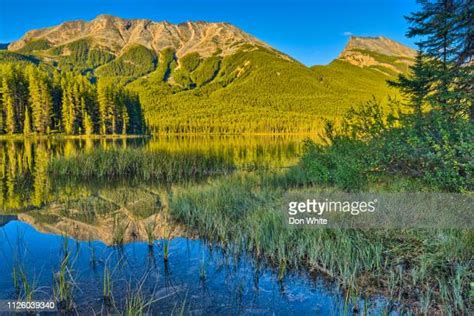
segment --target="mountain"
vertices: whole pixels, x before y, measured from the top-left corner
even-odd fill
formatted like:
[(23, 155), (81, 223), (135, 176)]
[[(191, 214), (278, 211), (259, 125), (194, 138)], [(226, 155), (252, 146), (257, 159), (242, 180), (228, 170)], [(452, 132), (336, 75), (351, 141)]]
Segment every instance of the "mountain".
[[(81, 20), (63, 23), (59, 25), (27, 32), (21, 39), (9, 45), (9, 50), (18, 51), (32, 51), (46, 50), (51, 47), (59, 47), (79, 41), (90, 39), (90, 48), (102, 48), (116, 55), (120, 55), (130, 47), (139, 45), (158, 53), (166, 48), (172, 48), (178, 57), (191, 53), (197, 53), (203, 57), (209, 57), (219, 51), (219, 55), (231, 55), (240, 49), (243, 45), (248, 44), (270, 48), (268, 45), (249, 35), (230, 24), (224, 23), (190, 22), (178, 24), (172, 24), (168, 22), (155, 22), (145, 19), (124, 19), (108, 15), (100, 15), (95, 19), (89, 22)], [(66, 50), (62, 54), (69, 54)]]
[(344, 51), (330, 65), (308, 67), (228, 23), (189, 22), (178, 24), (141, 19), (129, 20), (106, 15), (101, 15), (91, 21), (74, 21), (51, 27), (29, 31), (19, 40), (8, 45), (10, 59), (22, 56), (62, 69), (77, 71), (119, 85), (124, 85), (139, 93), (148, 123), (156, 132), (224, 132), (229, 133), (308, 132), (320, 129), (321, 118), (338, 117), (350, 107), (358, 105), (374, 96), (381, 100), (398, 93), (386, 85), (386, 81), (407, 70), (414, 57), (414, 50), (386, 38), (351, 37)]
[(339, 56), (338, 59), (346, 61), (354, 65), (362, 67), (369, 67), (384, 72), (388, 69), (389, 70), (398, 73), (408, 71), (408, 66), (412, 65), (416, 55), (416, 51), (397, 42), (382, 36), (376, 37), (363, 37), (351, 36), (349, 41), (344, 49)]

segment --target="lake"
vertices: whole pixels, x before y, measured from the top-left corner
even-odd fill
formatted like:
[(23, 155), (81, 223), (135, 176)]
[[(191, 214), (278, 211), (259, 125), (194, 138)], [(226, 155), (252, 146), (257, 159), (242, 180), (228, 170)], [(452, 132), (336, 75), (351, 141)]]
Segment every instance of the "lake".
[[(166, 151), (174, 154), (176, 158), (190, 152), (219, 157), (235, 166), (236, 170), (283, 169), (295, 164), (303, 149), (303, 137), (260, 136), (256, 137), (166, 136), (162, 137), (115, 139), (56, 139), (0, 141), (0, 207), (0, 299), (49, 299), (54, 296), (64, 306), (70, 297), (73, 304), (70, 308), (82, 313), (124, 313), (142, 308), (155, 314), (271, 314), (334, 314), (382, 311), (386, 302), (381, 298), (373, 298), (367, 302), (357, 296), (349, 301), (341, 289), (322, 274), (291, 271), (281, 280), (275, 268), (255, 259), (248, 253), (236, 255), (221, 245), (200, 239), (198, 234), (188, 234), (185, 226), (173, 224), (163, 213), (169, 188), (182, 183), (143, 182), (124, 179), (109, 181), (78, 181), (52, 178), (47, 168), (52, 158), (69, 157), (102, 149), (134, 149), (149, 153)], [(186, 186), (200, 186), (207, 178), (186, 180)]]

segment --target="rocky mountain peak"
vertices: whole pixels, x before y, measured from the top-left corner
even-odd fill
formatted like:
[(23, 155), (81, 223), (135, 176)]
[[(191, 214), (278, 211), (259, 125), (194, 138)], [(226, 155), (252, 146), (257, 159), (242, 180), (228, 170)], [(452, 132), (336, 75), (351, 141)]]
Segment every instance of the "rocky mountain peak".
[(218, 53), (222, 55), (230, 55), (246, 44), (262, 46), (269, 48), (267, 44), (246, 33), (229, 23), (194, 22), (190, 21), (178, 24), (173, 24), (166, 21), (156, 22), (146, 19), (126, 19), (105, 14), (98, 16), (92, 21), (77, 20), (50, 27), (29, 31), (19, 40), (9, 45), (9, 50), (15, 51), (21, 49), (30, 42), (40, 40), (47, 42), (51, 46), (57, 46), (83, 39), (88, 39), (92, 41), (93, 45), (100, 46), (118, 55), (126, 47), (138, 44), (158, 52), (165, 48), (173, 48), (179, 57), (191, 52), (196, 52), (205, 57)]
[(351, 36), (346, 46), (339, 56), (338, 59), (346, 61), (354, 65), (362, 67), (381, 66), (396, 72), (402, 72), (406, 70), (408, 66), (412, 64), (416, 54), (415, 50), (402, 44), (383, 36), (371, 37)]
[(382, 36), (372, 37), (351, 36), (344, 50), (345, 51), (361, 50), (365, 50), (389, 56), (405, 57), (414, 58), (416, 54), (415, 50), (395, 41), (388, 38)]

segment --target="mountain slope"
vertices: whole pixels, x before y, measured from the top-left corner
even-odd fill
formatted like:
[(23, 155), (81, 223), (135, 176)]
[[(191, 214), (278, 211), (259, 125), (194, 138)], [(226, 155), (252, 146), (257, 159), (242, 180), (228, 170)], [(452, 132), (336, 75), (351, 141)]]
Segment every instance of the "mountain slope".
[(386, 38), (351, 38), (346, 48), (337, 59), (328, 65), (309, 68), (248, 34), (227, 23), (189, 22), (175, 25), (165, 22), (154, 22), (147, 20), (129, 20), (102, 15), (90, 22), (78, 21), (64, 23), (58, 26), (28, 32), (22, 39), (9, 45), (9, 51), (34, 56), (42, 62), (52, 64), (61, 69), (74, 70), (127, 86), (139, 93), (147, 120), (152, 129), (158, 132), (224, 132), (228, 133), (281, 132), (311, 132), (320, 128), (320, 117), (336, 117), (344, 113), (349, 107), (358, 105), (374, 96), (380, 99), (397, 93), (386, 85), (386, 80), (394, 78), (398, 73), (407, 71), (413, 57), (412, 50)]
[(408, 66), (412, 65), (416, 55), (416, 51), (397, 42), (381, 36), (377, 37), (363, 37), (351, 36), (349, 41), (343, 51), (337, 59), (346, 61), (354, 65), (362, 67), (368, 67), (389, 74), (404, 72), (408, 71)]

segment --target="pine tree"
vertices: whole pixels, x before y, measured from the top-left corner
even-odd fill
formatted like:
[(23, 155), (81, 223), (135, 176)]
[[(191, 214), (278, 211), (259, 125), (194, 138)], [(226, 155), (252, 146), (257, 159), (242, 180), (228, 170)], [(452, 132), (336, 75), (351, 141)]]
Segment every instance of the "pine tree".
[[(425, 56), (424, 67), (430, 69), (430, 78), (432, 89), (430, 96), (431, 104), (452, 116), (463, 115), (469, 106), (469, 98), (466, 98), (466, 89), (465, 85), (466, 79), (466, 58), (472, 58), (467, 51), (472, 50), (472, 0), (418, 0), (422, 9), (406, 18), (411, 25), (407, 36), (421, 38), (417, 43), (423, 56)], [(472, 67), (469, 73), (472, 80)]]
[(31, 122), (30, 118), (29, 111), (27, 108), (25, 111), (25, 117), (23, 127), (23, 133), (24, 135), (28, 135), (31, 134)]
[(107, 115), (108, 109), (108, 90), (106, 86), (99, 79), (97, 90), (98, 98), (99, 110), (98, 108), (99, 116), (99, 133), (103, 135), (105, 135), (107, 132), (108, 119)]
[(14, 106), (14, 101), (11, 89), (6, 77), (4, 77), (2, 81), (2, 102), (5, 109), (5, 131), (9, 134), (14, 134), (16, 131), (15, 113)]
[(463, 0), (460, 1), (456, 16), (455, 37), (456, 35), (455, 46), (455, 56), (454, 58), (455, 68), (457, 72), (457, 84), (461, 92), (458, 96), (459, 100), (466, 103), (471, 121), (474, 121), (474, 0)]
[(430, 64), (425, 62), (425, 58), (422, 52), (418, 51), (414, 64), (410, 68), (411, 72), (409, 75), (401, 74), (398, 77), (398, 81), (389, 81), (388, 83), (392, 86), (399, 88), (404, 95), (408, 97), (409, 101), (408, 105), (412, 107), (414, 112), (417, 116), (421, 115), (422, 110), (427, 100), (426, 100), (431, 90), (431, 81), (432, 81), (430, 68)]
[(5, 132), (4, 127), (4, 108), (2, 92), (1, 85), (0, 86), (0, 134), (3, 134)]
[(32, 117), (34, 129), (36, 132), (40, 132), (42, 129), (42, 105), (41, 92), (40, 88), (39, 81), (35, 72), (34, 69), (30, 68), (29, 81), (29, 101), (32, 111)]
[(90, 135), (93, 134), (93, 129), (94, 131), (93, 124), (92, 120), (90, 116), (87, 112), (84, 112), (84, 132), (86, 135)]
[(51, 120), (53, 104), (52, 94), (48, 85), (46, 81), (42, 81), (40, 84), (41, 97), (42, 103), (42, 107), (41, 122), (39, 132), (43, 134), (47, 134), (49, 132), (51, 124)]
[(74, 118), (73, 103), (72, 92), (70, 88), (70, 86), (66, 86), (63, 90), (62, 107), (62, 118), (63, 128), (64, 132), (68, 135), (72, 135), (74, 131)]

